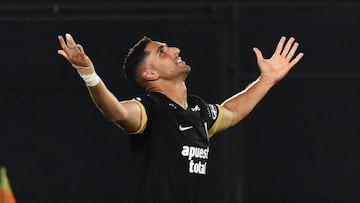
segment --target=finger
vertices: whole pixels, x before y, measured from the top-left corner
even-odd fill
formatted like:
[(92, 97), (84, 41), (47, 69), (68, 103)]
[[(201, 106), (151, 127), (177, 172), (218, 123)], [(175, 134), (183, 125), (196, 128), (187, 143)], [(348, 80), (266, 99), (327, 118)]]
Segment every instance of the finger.
[(76, 47), (76, 44), (72, 36), (68, 33), (65, 34), (67, 46), (71, 48)]
[(304, 53), (299, 53), (290, 63), (290, 67), (292, 67), (297, 64), (304, 55)]
[(286, 57), (286, 59), (291, 60), (295, 53), (299, 45), (297, 42), (295, 42), (290, 51)]
[(77, 44), (72, 48), (71, 48), (73, 56), (74, 55), (82, 54), (81, 53), (81, 51), (78, 44)]
[(284, 45), (284, 43), (286, 39), (284, 36), (282, 36), (278, 43), (276, 48), (275, 53), (276, 54), (280, 55)]
[(65, 51), (63, 50), (58, 50), (58, 52), (57, 53), (61, 55), (68, 60), (69, 60), (69, 58)]
[(281, 54), (281, 55), (286, 57), (288, 54), (290, 49), (291, 49), (293, 42), (294, 44), (295, 39), (292, 37), (291, 37), (286, 44)]
[(77, 48), (80, 54), (85, 54), (85, 52), (83, 48), (80, 44), (77, 44)]
[(262, 53), (258, 48), (254, 47), (253, 50), (256, 56), (257, 60), (258, 61), (259, 61), (264, 59)]
[(70, 51), (69, 50), (69, 49), (66, 44), (64, 38), (60, 35), (58, 35), (58, 38), (61, 48), (66, 52)]

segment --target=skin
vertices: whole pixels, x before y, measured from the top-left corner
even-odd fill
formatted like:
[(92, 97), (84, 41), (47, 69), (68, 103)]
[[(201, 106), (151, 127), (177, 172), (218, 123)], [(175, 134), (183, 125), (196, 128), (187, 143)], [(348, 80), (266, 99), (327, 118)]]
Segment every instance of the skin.
[[(233, 126), (239, 122), (248, 115), (275, 84), (286, 76), (289, 71), (300, 61), (304, 54), (302, 53), (295, 54), (299, 45), (292, 36), (286, 41), (286, 37), (281, 37), (272, 56), (268, 59), (264, 59), (261, 51), (257, 48), (253, 48), (257, 61), (260, 72), (259, 77), (250, 85), (244, 90), (225, 100), (221, 105), (223, 109), (223, 118), (218, 128), (218, 132)], [(185, 83), (186, 78), (192, 69), (185, 62), (179, 59), (180, 49), (173, 47), (169, 47), (165, 44), (157, 41), (152, 41), (145, 48), (150, 54), (140, 66), (138, 74), (138, 81), (149, 93), (154, 91), (162, 93), (185, 109), (187, 108), (187, 91)], [(101, 80), (96, 86), (88, 87), (89, 92), (93, 100), (96, 105), (106, 118), (115, 123), (128, 132), (134, 132), (140, 128), (141, 118), (142, 117), (140, 107), (138, 103), (132, 100), (119, 101), (107, 88)], [(65, 40), (62, 36), (58, 36), (59, 41), (61, 48), (58, 53), (68, 60), (76, 69), (81, 74), (90, 74), (95, 71), (90, 59), (85, 53), (81, 45), (77, 44), (71, 36), (67, 34)]]

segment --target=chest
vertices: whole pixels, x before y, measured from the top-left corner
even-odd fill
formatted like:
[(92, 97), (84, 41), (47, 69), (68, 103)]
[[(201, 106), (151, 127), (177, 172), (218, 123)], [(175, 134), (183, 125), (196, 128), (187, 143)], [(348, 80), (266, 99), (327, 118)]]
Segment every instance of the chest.
[(207, 147), (209, 142), (208, 135), (208, 128), (207, 123), (203, 116), (200, 105), (191, 105), (188, 109), (184, 109), (172, 103), (165, 103), (163, 107), (165, 108), (158, 114), (157, 118), (158, 122), (154, 123), (154, 128), (156, 128), (158, 132), (159, 139), (166, 141), (170, 141), (174, 142), (178, 145), (182, 146), (187, 145), (203, 147)]

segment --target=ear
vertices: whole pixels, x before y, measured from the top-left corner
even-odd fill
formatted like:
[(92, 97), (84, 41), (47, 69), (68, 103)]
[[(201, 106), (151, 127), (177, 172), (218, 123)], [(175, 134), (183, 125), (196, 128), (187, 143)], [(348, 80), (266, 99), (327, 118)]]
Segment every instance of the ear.
[(159, 74), (158, 76), (157, 72), (154, 71), (149, 69), (143, 69), (143, 72), (142, 70), (141, 76), (144, 80), (149, 81), (154, 81), (159, 79)]

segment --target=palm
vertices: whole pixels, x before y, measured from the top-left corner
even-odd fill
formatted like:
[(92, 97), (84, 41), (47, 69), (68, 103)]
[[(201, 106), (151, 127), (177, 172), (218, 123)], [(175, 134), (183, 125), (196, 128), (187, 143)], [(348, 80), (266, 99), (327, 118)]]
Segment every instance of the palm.
[(281, 80), (290, 70), (302, 57), (304, 53), (299, 53), (294, 59), (293, 57), (298, 47), (298, 43), (296, 41), (294, 44), (295, 38), (290, 38), (284, 47), (284, 45), (286, 38), (282, 37), (279, 42), (275, 51), (271, 58), (267, 59), (264, 59), (260, 50), (256, 48), (253, 48), (257, 58), (257, 61), (261, 74), (271, 77), (275, 81)]

